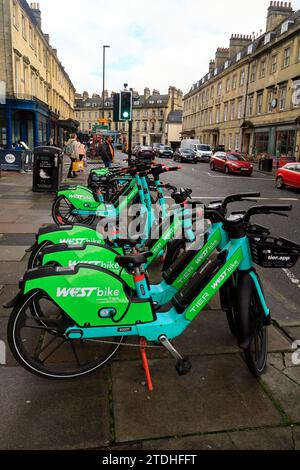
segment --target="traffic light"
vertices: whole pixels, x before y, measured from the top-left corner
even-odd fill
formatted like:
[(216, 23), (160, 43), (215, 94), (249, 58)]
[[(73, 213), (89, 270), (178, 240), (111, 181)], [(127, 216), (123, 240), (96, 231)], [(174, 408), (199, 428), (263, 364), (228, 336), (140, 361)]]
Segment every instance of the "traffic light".
[(119, 122), (120, 120), (120, 95), (119, 93), (115, 93), (113, 96), (113, 121), (115, 122)]
[(130, 91), (121, 91), (120, 94), (120, 110), (119, 117), (120, 121), (131, 121), (132, 119), (132, 92)]

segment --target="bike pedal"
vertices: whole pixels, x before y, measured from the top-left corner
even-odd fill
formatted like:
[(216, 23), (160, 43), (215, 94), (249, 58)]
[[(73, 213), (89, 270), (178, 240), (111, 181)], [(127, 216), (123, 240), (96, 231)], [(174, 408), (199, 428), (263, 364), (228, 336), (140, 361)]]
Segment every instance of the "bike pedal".
[(189, 359), (190, 358), (185, 357), (177, 361), (176, 368), (176, 370), (179, 376), (183, 376), (188, 374), (191, 370), (192, 369), (192, 365)]

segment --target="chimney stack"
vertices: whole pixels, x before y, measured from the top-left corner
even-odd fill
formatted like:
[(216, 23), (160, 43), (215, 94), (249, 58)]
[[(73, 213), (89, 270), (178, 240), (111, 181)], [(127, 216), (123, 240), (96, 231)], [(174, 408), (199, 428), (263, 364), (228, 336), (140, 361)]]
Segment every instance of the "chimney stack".
[(209, 73), (213, 74), (215, 69), (215, 62), (214, 60), (210, 60), (209, 67)]
[(218, 48), (216, 52), (215, 59), (215, 67), (218, 68), (222, 67), (229, 58), (229, 48)]
[(271, 1), (268, 10), (266, 30), (266, 32), (270, 32), (272, 31), (280, 24), (290, 16), (294, 13), (291, 2), (287, 2)]
[(42, 25), (41, 16), (40, 4), (38, 3), (32, 3), (31, 2), (30, 7), (35, 18), (40, 29), (41, 29)]
[(151, 92), (150, 94), (150, 90), (148, 87), (144, 89), (144, 98), (147, 100), (150, 96)]
[(251, 35), (232, 34), (230, 41), (230, 60), (234, 57), (252, 42), (252, 38)]

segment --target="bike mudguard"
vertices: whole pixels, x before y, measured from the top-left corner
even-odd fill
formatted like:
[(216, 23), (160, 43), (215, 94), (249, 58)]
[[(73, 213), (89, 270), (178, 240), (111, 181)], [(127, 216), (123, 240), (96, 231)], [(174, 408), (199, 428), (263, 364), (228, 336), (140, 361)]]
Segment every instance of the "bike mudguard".
[[(259, 296), (253, 280), (249, 271), (239, 271), (237, 277), (235, 295), (235, 318), (237, 333), (238, 344), (241, 349), (246, 349), (249, 347), (251, 339), (250, 322), (250, 316), (249, 314), (251, 299), (253, 295), (258, 312), (261, 316), (264, 323), (266, 323), (266, 318), (264, 310), (259, 298)], [(270, 314), (267, 322), (270, 324)]]
[(82, 186), (78, 186), (75, 190), (72, 188), (63, 189), (57, 192), (57, 198), (64, 196), (76, 209), (81, 210), (105, 210), (105, 205), (101, 203), (97, 203), (94, 198), (93, 193), (89, 188)]
[(38, 232), (37, 237), (37, 245), (39, 246), (45, 242), (49, 242), (52, 244), (61, 244), (63, 243), (69, 245), (82, 245), (85, 243), (96, 243), (100, 245), (104, 245), (105, 241), (102, 234), (94, 228), (78, 224), (72, 226), (64, 226), (52, 225), (43, 228)]
[(124, 327), (128, 327), (138, 324), (152, 323), (157, 319), (150, 299), (139, 299), (134, 297), (131, 289), (119, 277), (112, 273), (96, 266), (79, 265), (74, 268), (54, 268), (50, 267), (31, 270), (26, 273), (23, 279), (21, 289), (24, 296), (35, 291), (43, 291), (78, 327), (101, 327), (120, 326), (120, 332), (125, 332)]
[(121, 277), (122, 279), (130, 288), (135, 289), (135, 285), (132, 275), (128, 273), (125, 269), (121, 268), (115, 260), (116, 257), (124, 255), (124, 251), (123, 248), (114, 248), (114, 249), (89, 243), (79, 247), (73, 246), (69, 246), (65, 244), (52, 245), (43, 249), (41, 252), (41, 263), (43, 266), (50, 265), (54, 265), (64, 267), (74, 267), (81, 263), (98, 266), (111, 272)]
[(90, 171), (90, 174), (94, 174), (98, 176), (107, 176), (110, 172), (111, 171), (107, 168), (103, 168), (103, 167), (101, 168), (95, 168)]

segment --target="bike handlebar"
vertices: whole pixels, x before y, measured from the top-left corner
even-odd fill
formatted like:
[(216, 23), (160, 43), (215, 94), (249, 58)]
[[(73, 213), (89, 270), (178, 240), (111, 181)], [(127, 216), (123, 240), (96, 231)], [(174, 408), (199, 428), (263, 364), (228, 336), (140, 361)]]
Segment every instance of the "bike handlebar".
[(285, 215), (279, 213), (284, 212), (288, 212), (292, 211), (293, 207), (292, 205), (274, 204), (269, 204), (271, 205), (254, 206), (249, 209), (246, 213), (245, 217), (244, 218), (245, 222), (249, 222), (250, 218), (254, 215), (262, 214), (266, 214)]
[[(229, 220), (224, 217), (219, 211), (212, 209), (205, 209), (205, 215), (208, 219), (212, 217), (220, 222), (229, 224), (234, 223), (240, 222), (249, 223), (251, 217), (254, 215), (264, 214), (269, 215), (269, 214), (282, 215), (281, 212), (290, 212), (294, 206), (290, 205), (282, 205), (270, 205), (254, 206), (249, 209), (246, 213), (240, 213), (241, 216), (240, 219), (236, 218), (235, 220)], [(235, 215), (239, 215), (236, 212)]]
[(247, 193), (241, 193), (230, 195), (223, 200), (222, 207), (224, 209), (226, 209), (228, 204), (232, 203), (233, 202), (237, 202), (242, 201), (248, 198), (255, 198), (260, 197), (261, 193), (259, 192), (249, 192)]

